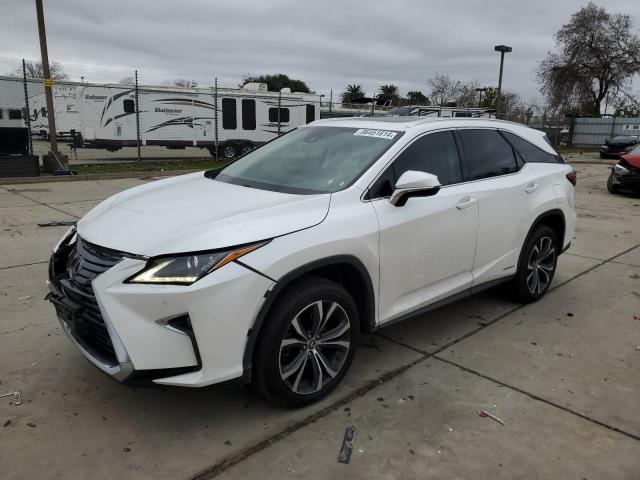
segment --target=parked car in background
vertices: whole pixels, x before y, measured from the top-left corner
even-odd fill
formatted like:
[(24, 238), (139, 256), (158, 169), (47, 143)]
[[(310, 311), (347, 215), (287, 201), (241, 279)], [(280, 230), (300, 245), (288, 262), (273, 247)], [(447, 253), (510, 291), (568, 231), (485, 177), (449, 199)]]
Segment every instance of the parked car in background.
[(607, 187), (610, 193), (628, 192), (633, 193), (640, 193), (640, 144), (631, 151), (621, 156), (620, 160), (615, 166), (611, 168), (611, 173), (607, 182)]
[(64, 330), (90, 362), (119, 381), (145, 380), (160, 385), (195, 387), (249, 380), (266, 399), (295, 406), (309, 404), (327, 395), (342, 380), (356, 352), (358, 336), (505, 282), (521, 303), (539, 300), (552, 284), (559, 255), (569, 247), (575, 228), (574, 189), (576, 174), (545, 140), (544, 133), (507, 121), (461, 118), (380, 117), (321, 120), (281, 136), (220, 169), (161, 180), (118, 193), (95, 207), (61, 240), (52, 253), (49, 274), (50, 296)]
[(640, 143), (640, 135), (620, 135), (605, 140), (605, 144), (600, 147), (600, 158), (620, 158), (621, 155), (627, 153)]

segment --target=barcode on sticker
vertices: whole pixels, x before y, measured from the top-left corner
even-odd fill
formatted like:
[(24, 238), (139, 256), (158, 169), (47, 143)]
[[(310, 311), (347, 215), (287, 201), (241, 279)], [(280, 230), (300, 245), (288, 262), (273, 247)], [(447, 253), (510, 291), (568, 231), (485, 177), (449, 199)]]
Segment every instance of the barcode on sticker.
[(358, 129), (354, 134), (354, 136), (365, 136), (378, 138), (393, 139), (397, 134), (397, 132), (391, 131), (382, 130), (374, 129)]

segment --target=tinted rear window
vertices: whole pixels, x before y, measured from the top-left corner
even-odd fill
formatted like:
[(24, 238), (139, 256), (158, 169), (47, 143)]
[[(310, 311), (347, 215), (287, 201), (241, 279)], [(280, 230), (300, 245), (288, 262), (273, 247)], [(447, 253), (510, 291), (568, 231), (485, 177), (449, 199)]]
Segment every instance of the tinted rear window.
[(515, 156), (512, 146), (495, 130), (460, 130), (460, 136), (463, 144), (468, 180), (474, 180), (513, 173), (518, 170)]
[(523, 160), (528, 163), (562, 163), (562, 161), (558, 155), (553, 155), (544, 151), (538, 147), (516, 135), (505, 131), (500, 131), (516, 150)]

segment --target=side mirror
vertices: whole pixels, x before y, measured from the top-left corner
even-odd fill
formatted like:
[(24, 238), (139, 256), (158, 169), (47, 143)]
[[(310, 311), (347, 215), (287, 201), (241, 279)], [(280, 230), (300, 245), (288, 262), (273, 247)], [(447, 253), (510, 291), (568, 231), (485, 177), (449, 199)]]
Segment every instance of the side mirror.
[(402, 174), (396, 183), (394, 191), (389, 200), (391, 204), (397, 207), (404, 206), (409, 198), (414, 197), (423, 197), (435, 195), (439, 190), (441, 186), (437, 176), (435, 175), (420, 171), (412, 171), (408, 170)]

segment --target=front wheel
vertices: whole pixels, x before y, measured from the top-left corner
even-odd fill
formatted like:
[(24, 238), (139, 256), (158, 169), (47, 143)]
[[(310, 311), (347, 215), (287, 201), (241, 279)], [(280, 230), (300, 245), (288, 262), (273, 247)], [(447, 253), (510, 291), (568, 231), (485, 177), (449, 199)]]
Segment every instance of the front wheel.
[(608, 177), (607, 184), (607, 188), (609, 192), (609, 193), (614, 194), (618, 193), (618, 186), (616, 186), (613, 182), (613, 175), (611, 175)]
[(526, 241), (520, 256), (518, 271), (512, 282), (513, 292), (517, 300), (526, 303), (534, 302), (541, 298), (548, 290), (554, 277), (557, 264), (558, 250), (558, 242), (554, 231), (549, 226), (541, 225), (536, 228)]
[(315, 402), (324, 397), (336, 387), (350, 366), (356, 349), (359, 329), (359, 317), (355, 303), (346, 290), (337, 283), (318, 277), (306, 277), (296, 282), (278, 297), (268, 315), (257, 342), (253, 360), (253, 385), (255, 390), (270, 402), (292, 406), (302, 406)]
[(222, 147), (222, 156), (226, 159), (230, 160), (235, 158), (237, 157), (239, 153), (238, 148), (236, 145), (232, 144), (227, 144)]

